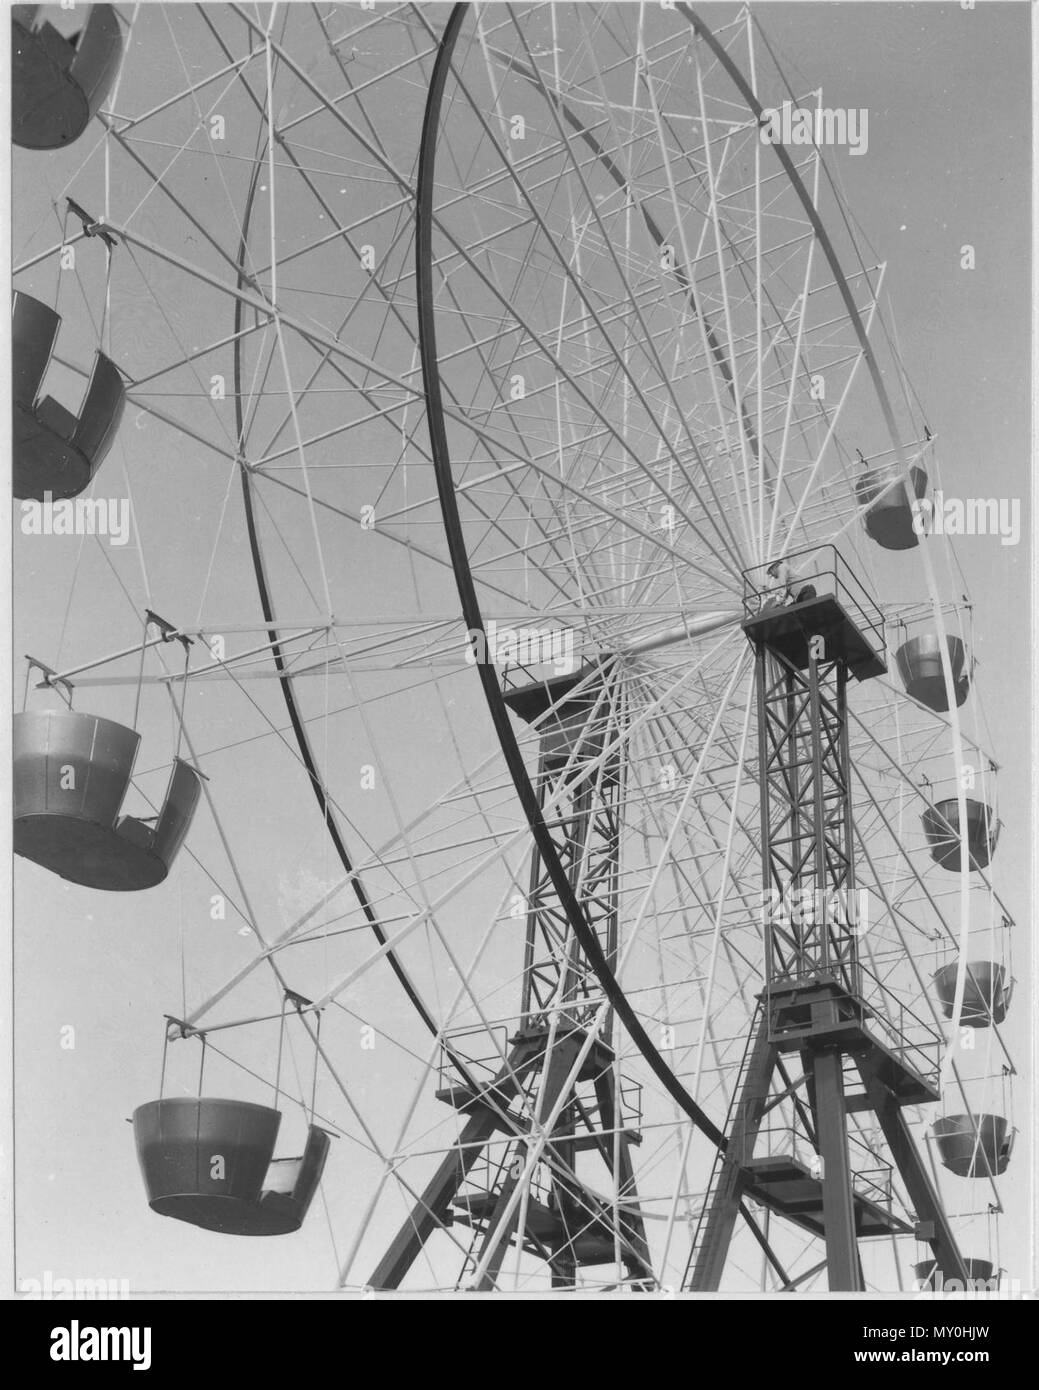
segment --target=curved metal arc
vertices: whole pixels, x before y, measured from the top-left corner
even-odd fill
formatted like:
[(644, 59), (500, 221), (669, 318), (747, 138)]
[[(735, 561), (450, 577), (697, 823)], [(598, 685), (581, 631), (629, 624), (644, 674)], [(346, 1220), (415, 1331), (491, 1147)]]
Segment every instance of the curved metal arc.
[[(889, 438), (902, 475), (902, 489), (908, 506), (914, 501), (908, 478), (908, 464), (889, 396), (876, 357), (832, 243), (815, 206), (784, 144), (778, 143), (772, 146), (802, 205), (832, 273), (861, 348)], [(931, 557), (925, 545), (921, 547), (921, 558), (930, 594), (935, 624), (940, 639), (939, 652), (950, 718), (953, 757), (957, 779), (957, 800), (960, 825), (966, 824), (966, 796), (962, 774), (964, 763), (960, 722), (955, 697), (955, 685), (946, 638), (946, 629)], [(969, 922), (969, 860), (966, 835), (960, 839), (960, 895), (961, 903), (960, 964), (954, 1009), (943, 1067), (943, 1082), (950, 1072), (958, 1039), (966, 980)], [(700, 17), (684, 0), (676, 6), (711, 50), (759, 121), (765, 112), (739, 68)]]
[[(486, 637), (483, 619), (470, 567), (454, 487), (437, 354), (433, 275), (432, 236), (437, 137), (445, 87), (461, 26), (470, 5), (466, 2), (454, 6), (441, 38), (425, 108), (419, 151), (416, 209), (416, 272), (420, 358), (426, 395), (431, 448), (448, 546), (467, 628)], [(596, 935), (588, 921), (561, 862), (529, 779), (493, 665), (483, 662), (477, 668), (496, 733), (535, 842), (572, 929), (611, 1006), (660, 1082), (691, 1120), (720, 1150), (726, 1146), (725, 1137), (683, 1086), (649, 1038), (612, 971)]]
[[(245, 303), (236, 297), (233, 366), (236, 438), (238, 442), (240, 476), (249, 547), (264, 623), (268, 625), (271, 651), (289, 719), (300, 755), (331, 840), (344, 871), (349, 877), (359, 905), (380, 946), (386, 946), (387, 938), (363, 884), (355, 872), (323, 782), (294, 692), (292, 675), (286, 661), (275, 619), (269, 584), (255, 519), (252, 475), (241, 454), (244, 423), (242, 400), (242, 329)], [(435, 1036), (441, 1031), (395, 953), (390, 949), (386, 958), (411, 1003), (429, 1032)], [(258, 161), (254, 169), (245, 205), (238, 256), (238, 280), (241, 288), (250, 223), (261, 166)]]

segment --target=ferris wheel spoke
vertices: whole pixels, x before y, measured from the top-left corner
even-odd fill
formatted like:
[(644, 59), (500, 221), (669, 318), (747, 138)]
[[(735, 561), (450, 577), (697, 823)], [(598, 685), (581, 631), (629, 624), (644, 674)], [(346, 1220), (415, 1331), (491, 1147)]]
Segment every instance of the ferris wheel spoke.
[[(168, 198), (181, 216), (203, 236), (208, 243), (236, 274), (240, 274), (242, 269), (226, 249), (218, 236), (214, 235), (171, 188), (166, 177), (173, 162), (160, 174), (155, 171), (135, 148), (133, 141), (127, 138), (125, 128), (120, 128), (112, 118), (102, 116), (102, 120), (112, 140), (116, 142), (128, 157), (138, 165), (152, 182), (152, 189), (158, 189)], [(142, 207), (146, 199), (142, 198), (128, 220), (132, 220)]]
[[(588, 202), (590, 212), (610, 253), (615, 268), (642, 334), (641, 342), (660, 378), (665, 384), (670, 402), (684, 431), (687, 443), (703, 467), (697, 442), (689, 427), (671, 383), (671, 377), (656, 351), (652, 333), (642, 313), (639, 298), (629, 280), (588, 188), (582, 177), (582, 189)], [(557, 101), (547, 100), (548, 105), (553, 114), (560, 137), (566, 144), (570, 159), (581, 178), (579, 162), (576, 158), (565, 126), (560, 118)], [(548, 99), (548, 93), (521, 30), (519, 36), (529, 63), (533, 81)], [(613, 113), (602, 88), (600, 75), (599, 88), (611, 130), (613, 129)], [(627, 173), (619, 175), (623, 187), (630, 189), (634, 185), (630, 168)], [(653, 226), (643, 208), (643, 216), (652, 235)], [(715, 493), (713, 498), (719, 514), (724, 515)], [(588, 40), (587, 30), (582, 17), (581, 22), (586, 44)], [(604, 154), (604, 160), (608, 161), (608, 167), (613, 168), (613, 162)], [(662, 151), (665, 167), (667, 167), (666, 151)], [(692, 487), (691, 479), (685, 474), (688, 485)]]
[[(675, 883), (674, 900), (679, 907), (691, 897), (705, 917), (714, 917), (719, 920), (726, 889), (726, 873), (727, 865), (723, 865), (722, 879), (713, 905), (707, 895), (700, 892), (676, 857), (671, 855), (669, 866)], [(712, 1019), (713, 973), (708, 971), (706, 993), (704, 989), (701, 957), (694, 951), (692, 956), (698, 972), (692, 979), (700, 998), (702, 1013), (701, 1040), (698, 1049), (698, 1058), (693, 1074), (692, 1082), (694, 1094), (698, 1094), (703, 1071), (703, 1040), (709, 1036), (717, 1065), (721, 1060), (714, 1035)], [(690, 949), (693, 943), (687, 932), (680, 932), (680, 938)], [(651, 810), (658, 834), (662, 832), (662, 825)], [(720, 933), (717, 924), (714, 931), (715, 941)], [(680, 958), (676, 963), (681, 970), (682, 962)]]
[[(728, 413), (723, 407), (717, 381), (720, 376), (738, 417), (736, 425), (741, 441), (746, 437), (754, 442), (756, 437), (735, 377), (731, 324), (727, 324), (730, 346), (727, 353), (704, 309), (705, 293), (697, 284), (697, 268), (701, 260), (706, 258), (703, 249), (708, 233), (708, 220), (704, 221), (695, 255), (690, 249), (665, 134), (674, 137), (674, 133), (666, 124), (658, 104), (651, 70), (647, 61), (643, 77), (661, 156), (662, 167), (666, 170), (672, 217), (679, 233), (683, 263), (676, 273), (688, 289), (689, 302), (699, 325), (702, 349), (721, 437), (719, 445), (728, 459), (733, 498), (739, 498), (740, 488), (734, 465), (734, 453), (728, 438)], [(694, 182), (702, 187), (703, 175), (691, 163), (693, 151), (685, 155)], [(716, 196), (711, 194), (716, 234), (719, 234)], [(741, 512), (745, 541), (750, 542), (746, 516)], [(705, 137), (702, 152), (707, 151), (711, 142)], [(681, 149), (681, 141), (675, 141), (675, 147)]]
[[(462, 316), (463, 327), (470, 340), (470, 347), (476, 351), (483, 380), (494, 381), (494, 370), (481, 345), (475, 342), (467, 318)], [(520, 494), (511, 474), (506, 474), (509, 493), (496, 515), (496, 521), (500, 522), (508, 507), (509, 497), (518, 501)], [(455, 309), (460, 310), (459, 301), (450, 280), (446, 280), (444, 287)], [(529, 501), (523, 504), (527, 520), (534, 521), (534, 508)], [(516, 436), (521, 448), (530, 451), (522, 433), (517, 431)], [(510, 536), (504, 525), (493, 528), (506, 539)], [(471, 399), (475, 403), (480, 382), (473, 385)], [(559, 560), (563, 558), (554, 541), (550, 540), (553, 551)], [(484, 534), (484, 539), (489, 537), (492, 529), (489, 515), (485, 513), (489, 522)], [(544, 539), (548, 539), (545, 529), (535, 522), (540, 536)], [(561, 595), (565, 595), (564, 586), (556, 581), (556, 588)], [(450, 396), (461, 407), (461, 402), (448, 387)], [(541, 495), (547, 497), (546, 489), (542, 482)], [(478, 551), (480, 542), (473, 548)], [(477, 511), (481, 510), (474, 501)]]
[(354, 83), (350, 81), (347, 65), (343, 63), (338, 49), (349, 40), (358, 38), (371, 31), (375, 26), (395, 22), (402, 11), (415, 9), (413, 5), (401, 5), (378, 18), (362, 22), (353, 30), (334, 39), (329, 35), (326, 23), (315, 5), (311, 5), (313, 14), (325, 40), (335, 56), (339, 73), (347, 88), (346, 96), (321, 101), (318, 105), (294, 118), (281, 128), (284, 134), (328, 110), (329, 101), (344, 102), (349, 98), (356, 102), (374, 143), (385, 153), (379, 131), (364, 109), (363, 97), (391, 77), (395, 77), (415, 64), (435, 56), (436, 46), (382, 70), (366, 82)]
[[(560, 103), (565, 118), (591, 147), (593, 156), (591, 164), (600, 163), (615, 179), (619, 188), (627, 191), (631, 186), (630, 181), (620, 172), (592, 133), (584, 127), (568, 108)], [(548, 97), (548, 93), (533, 61), (530, 66), (517, 63), (514, 58), (498, 55), (499, 61), (516, 70)], [(739, 554), (723, 508), (717, 504), (711, 515), (716, 526), (724, 526), (734, 547), (733, 553)], [(580, 171), (581, 163), (574, 153), (564, 126), (560, 123), (557, 114), (556, 123), (574, 168)], [(648, 232), (658, 247), (662, 246), (663, 238), (644, 206), (642, 214)], [(622, 281), (627, 288), (627, 299), (638, 309), (638, 298), (626, 278), (615, 255), (614, 256)], [(652, 348), (653, 338), (644, 321), (640, 319), (641, 341), (646, 348)], [(606, 245), (612, 249), (612, 243), (595, 211), (593, 202), (590, 217), (596, 218)], [(685, 426), (687, 439), (706, 474), (696, 441)], [(679, 421), (684, 422), (685, 418), (671, 390), (671, 404), (675, 407)], [(654, 353), (655, 363), (666, 383), (671, 379)], [(694, 495), (699, 495), (679, 462), (679, 466)], [(719, 502), (708, 473), (707, 475), (714, 501)], [(548, 105), (556, 112), (557, 100), (551, 100)], [(673, 446), (669, 446), (673, 459), (679, 460)], [(658, 430), (658, 436), (663, 440), (665, 436), (663, 430)], [(617, 365), (628, 375), (623, 363)]]
[[(524, 332), (538, 348), (539, 352), (567, 384), (573, 393), (600, 423), (618, 446), (644, 474), (668, 505), (674, 506), (678, 515), (696, 532), (698, 528), (673, 493), (642, 462), (637, 452), (628, 445), (603, 410), (587, 393), (564, 362), (560, 360), (528, 321), (513, 310), (512, 314)], [(638, 397), (659, 437), (666, 439), (660, 432), (660, 426), (645, 396), (616, 349), (612, 347), (612, 340), (606, 334), (608, 345), (620, 369)], [(460, 254), (481, 281), (495, 296), (505, 308), (509, 307), (507, 297), (499, 291), (478, 266), (470, 262), (460, 247)], [(599, 329), (603, 333), (602, 319), (591, 305), (579, 283), (572, 277), (564, 260), (563, 268)], [(668, 445), (668, 450), (694, 495), (698, 492), (686, 473), (679, 455)], [(710, 541), (705, 541), (715, 559), (731, 572), (731, 565), (720, 556)], [(543, 235), (548, 230), (538, 219)]]

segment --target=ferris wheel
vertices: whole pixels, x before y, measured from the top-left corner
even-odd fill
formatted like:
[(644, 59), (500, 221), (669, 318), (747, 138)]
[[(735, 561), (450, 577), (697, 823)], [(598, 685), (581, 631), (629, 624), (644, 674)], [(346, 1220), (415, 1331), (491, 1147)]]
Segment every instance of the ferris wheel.
[[(947, 539), (926, 533), (917, 505), (940, 478), (940, 452), (889, 330), (882, 281), (816, 143), (769, 143), (768, 112), (823, 109), (822, 93), (794, 91), (753, 13), (675, 5), (95, 6), (75, 42), (32, 14), (14, 19), (25, 64), (58, 63), (63, 106), (25, 109), (15, 191), (16, 495), (40, 523), (22, 527), (33, 649), (15, 730), (15, 850), (27, 860), (21, 900), (58, 882), (65, 912), (104, 914), (111, 934), (155, 913), (153, 1083), (132, 1104), (146, 1229), (183, 1253), (277, 1235), (301, 1286), (417, 1290), (886, 1290), (999, 1277), (1000, 1179), (1012, 1156), (1010, 912), (997, 890), (997, 784), (973, 677), (970, 611)], [(133, 517), (133, 544), (112, 544), (122, 500)], [(55, 550), (80, 518), (94, 533)]]

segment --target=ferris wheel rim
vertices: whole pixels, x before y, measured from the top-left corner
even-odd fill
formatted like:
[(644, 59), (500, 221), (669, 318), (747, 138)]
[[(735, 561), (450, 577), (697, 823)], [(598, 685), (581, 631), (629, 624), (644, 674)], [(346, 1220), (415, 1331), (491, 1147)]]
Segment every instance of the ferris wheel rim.
[[(436, 171), (437, 136), (447, 78), (462, 24), (471, 6), (464, 0), (452, 9), (440, 39), (423, 117), (416, 182), (416, 289), (419, 346), (432, 458), (450, 557), (466, 626), (470, 632), (485, 633), (483, 616), (472, 575), (453, 486), (452, 462), (445, 425), (436, 342), (432, 245), (434, 180)], [(726, 1148), (725, 1136), (688, 1092), (654, 1044), (630, 1004), (578, 902), (553, 843), (528, 774), (493, 667), (486, 661), (477, 661), (476, 666), (501, 749), (536, 846), (549, 873), (569, 923), (609, 1001), (653, 1073), (694, 1124), (720, 1151)]]
[[(437, 357), (432, 247), (434, 187), (439, 124), (449, 72), (464, 19), (472, 6), (467, 0), (454, 6), (441, 36), (424, 112), (417, 175), (416, 224), (416, 275), (418, 334), (432, 459), (451, 563), (468, 632), (487, 636), (456, 499)], [(726, 1139), (686, 1091), (638, 1021), (588, 924), (570, 885), (545, 822), (492, 665), (487, 660), (476, 662), (481, 684), (499, 743), (538, 852), (549, 872), (569, 924), (588, 957), (589, 964), (647, 1064), (694, 1123), (721, 1150)], [(784, 145), (773, 145), (785, 175), (803, 207), (838, 288), (868, 370), (870, 382), (899, 463), (904, 463), (903, 447), (878, 362), (842, 266), (813, 199)], [(758, 121), (764, 110), (742, 72), (694, 8), (681, 2), (675, 8), (710, 49)], [(596, 158), (623, 181), (623, 174), (609, 169), (609, 158), (597, 142), (590, 142)], [(963, 760), (957, 727), (952, 738), (957, 764)], [(571, 124), (575, 124), (565, 104), (559, 100), (558, 109)], [(951, 670), (945, 670), (946, 683), (951, 687)], [(792, 528), (782, 548), (792, 541)], [(733, 400), (744, 419), (740, 401)], [(574, 128), (585, 138), (579, 123)]]
[[(334, 815), (325, 780), (322, 776), (296, 698), (274, 614), (270, 586), (256, 522), (252, 473), (241, 456), (245, 427), (242, 399), (242, 327), (245, 305), (241, 297), (235, 297), (233, 363), (235, 423), (243, 507), (251, 563), (264, 622), (269, 625), (270, 650), (301, 761), (322, 814), (326, 830), (363, 913), (380, 947), (387, 947), (388, 939), (366, 888), (354, 864)], [(386, 961), (429, 1034), (440, 1039), (442, 1031), (393, 948), (386, 949)], [(262, 162), (257, 156), (243, 212), (237, 275), (239, 289), (246, 281), (244, 266), (252, 213)], [(456, 1056), (446, 1040), (441, 1040), (468, 1084), (475, 1085), (463, 1059)]]

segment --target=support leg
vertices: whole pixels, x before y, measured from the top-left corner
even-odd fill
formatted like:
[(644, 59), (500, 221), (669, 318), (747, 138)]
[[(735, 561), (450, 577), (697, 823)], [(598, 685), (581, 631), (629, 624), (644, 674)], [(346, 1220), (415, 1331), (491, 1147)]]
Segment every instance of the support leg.
[(851, 1170), (847, 1142), (847, 1120), (843, 1082), (843, 1061), (841, 1053), (834, 1048), (816, 1052), (813, 1060), (819, 1152), (823, 1163), (822, 1196), (829, 1287), (831, 1291), (862, 1291), (862, 1285), (857, 1246)]
[[(630, 1276), (652, 1280), (652, 1269), (642, 1212), (624, 1212), (620, 1219), (621, 1230), (633, 1248), (637, 1258), (625, 1253), (625, 1263)], [(609, 1153), (608, 1166), (613, 1169), (614, 1141), (612, 1131), (621, 1124), (621, 1117), (616, 1103), (613, 1072), (606, 1072), (595, 1081), (595, 1088), (602, 1128), (606, 1131), (606, 1143)], [(638, 1198), (629, 1142), (626, 1134), (621, 1133), (618, 1145), (618, 1170), (614, 1176), (619, 1200), (630, 1206)]]
[(483, 1145), (495, 1130), (495, 1117), (491, 1112), (484, 1111), (471, 1117), (463, 1129), (458, 1146), (447, 1153), (369, 1280), (370, 1287), (377, 1289), (396, 1289), (434, 1230), (444, 1226), (450, 1203), (483, 1151)]
[[(504, 1186), (510, 1190), (498, 1198), (481, 1247), (481, 1261), (490, 1250), (490, 1259), (485, 1278), (474, 1287), (484, 1291), (495, 1286), (493, 1276), (488, 1280), (492, 1267), (495, 1275), (499, 1271), (505, 1252), (518, 1225), (518, 1207), (509, 1221), (501, 1222), (500, 1217), (516, 1184), (516, 1180), (508, 1179)], [(572, 1034), (557, 1042), (550, 1056), (541, 1092), (541, 1112), (551, 1113), (559, 1099), (564, 1084), (575, 1063), (581, 1045), (579, 1034)], [(552, 1278), (554, 1287), (560, 1277), (554, 1269)], [(519, 1152), (526, 1154), (525, 1145)]]
[[(488, 1105), (478, 1105), (465, 1124), (457, 1146), (446, 1154), (369, 1280), (370, 1287), (378, 1289), (396, 1289), (434, 1230), (445, 1226), (450, 1204), (470, 1171), (484, 1152), (484, 1146), (498, 1125), (497, 1115)], [(495, 1088), (500, 1104), (507, 1106), (509, 1096), (514, 1093), (515, 1081), (537, 1061), (537, 1046), (525, 1040), (515, 1046), (510, 1054), (509, 1065), (496, 1077)]]
[(938, 1269), (945, 1279), (968, 1280), (966, 1268), (937, 1193), (925, 1168), (901, 1111), (887, 1087), (866, 1066), (859, 1064), (863, 1082), (879, 1121), (887, 1143), (919, 1220), (930, 1225), (935, 1234), (929, 1241)]

